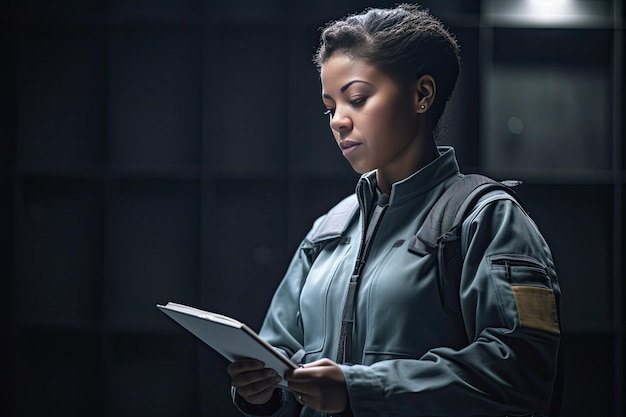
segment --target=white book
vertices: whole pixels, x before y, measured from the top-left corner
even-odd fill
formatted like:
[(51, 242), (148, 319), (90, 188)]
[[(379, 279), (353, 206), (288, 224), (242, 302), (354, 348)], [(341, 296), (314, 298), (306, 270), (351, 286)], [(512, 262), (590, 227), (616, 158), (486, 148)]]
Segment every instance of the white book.
[[(237, 360), (249, 358), (256, 359), (264, 362), (266, 367), (274, 370), (282, 377), (288, 369), (296, 369), (296, 365), (246, 325), (230, 317), (171, 302), (164, 305), (156, 304), (158, 308), (180, 325), (223, 356), (232, 362)], [(283, 379), (279, 385), (286, 388), (288, 383)]]

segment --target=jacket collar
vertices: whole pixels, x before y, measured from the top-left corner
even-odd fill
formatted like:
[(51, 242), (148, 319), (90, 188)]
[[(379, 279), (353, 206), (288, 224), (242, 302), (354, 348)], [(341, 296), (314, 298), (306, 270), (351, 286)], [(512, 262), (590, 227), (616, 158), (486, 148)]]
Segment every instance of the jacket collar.
[[(440, 156), (408, 177), (393, 184), (391, 191), (389, 203), (391, 205), (400, 204), (406, 201), (422, 195), (452, 176), (459, 175), (459, 169), (454, 150), (452, 147), (438, 146)], [(362, 175), (356, 187), (356, 192), (361, 202), (365, 207), (369, 207), (376, 198), (376, 171), (372, 171)]]

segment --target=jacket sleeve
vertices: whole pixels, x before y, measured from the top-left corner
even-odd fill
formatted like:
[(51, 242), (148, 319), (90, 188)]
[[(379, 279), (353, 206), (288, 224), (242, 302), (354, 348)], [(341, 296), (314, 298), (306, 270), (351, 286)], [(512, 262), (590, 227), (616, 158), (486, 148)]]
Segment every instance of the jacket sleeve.
[(550, 250), (532, 220), (517, 204), (509, 200), (497, 200), (479, 206), (463, 224), (462, 238), (467, 249), (464, 260), (460, 288), (460, 303), (469, 345), (459, 350), (443, 346), (432, 349), (419, 359), (396, 359), (383, 361), (370, 365), (342, 365), (354, 416), (365, 417), (381, 415), (412, 416), (522, 415), (527, 414), (548, 415), (555, 376), (560, 335), (558, 304), (560, 293)]
[[(283, 353), (286, 357), (291, 358), (303, 348), (303, 333), (301, 324), (299, 307), (300, 293), (304, 284), (311, 265), (311, 254), (314, 248), (309, 238), (324, 218), (320, 217), (314, 224), (294, 255), (280, 284), (275, 292), (267, 312), (259, 334), (263, 339)], [(280, 407), (272, 413), (268, 414), (248, 404), (243, 403), (232, 388), (232, 398), (237, 408), (246, 416), (257, 416), (288, 417), (300, 415), (300, 406), (288, 390), (280, 389)]]

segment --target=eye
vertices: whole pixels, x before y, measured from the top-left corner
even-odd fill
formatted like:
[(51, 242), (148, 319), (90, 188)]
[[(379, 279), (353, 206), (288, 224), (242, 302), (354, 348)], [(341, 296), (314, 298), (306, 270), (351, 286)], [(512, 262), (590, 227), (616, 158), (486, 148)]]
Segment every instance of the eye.
[(366, 101), (367, 98), (365, 97), (358, 97), (350, 101), (350, 103), (351, 105), (356, 107), (357, 106), (363, 105)]
[(334, 109), (328, 109), (322, 113), (325, 115), (333, 117), (332, 116), (334, 115), (335, 111)]

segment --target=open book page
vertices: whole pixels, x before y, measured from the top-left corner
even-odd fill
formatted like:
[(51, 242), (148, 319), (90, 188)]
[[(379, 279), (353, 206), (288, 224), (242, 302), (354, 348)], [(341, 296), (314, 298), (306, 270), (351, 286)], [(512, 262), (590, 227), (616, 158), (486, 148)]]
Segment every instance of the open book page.
[[(280, 376), (288, 370), (296, 367), (292, 362), (259, 336), (245, 324), (226, 316), (175, 303), (168, 303), (164, 306), (158, 304), (157, 307), (176, 322), (230, 361), (234, 361), (239, 359), (252, 358), (264, 362), (266, 367), (276, 370)], [(286, 383), (283, 379), (280, 385), (286, 388)]]

